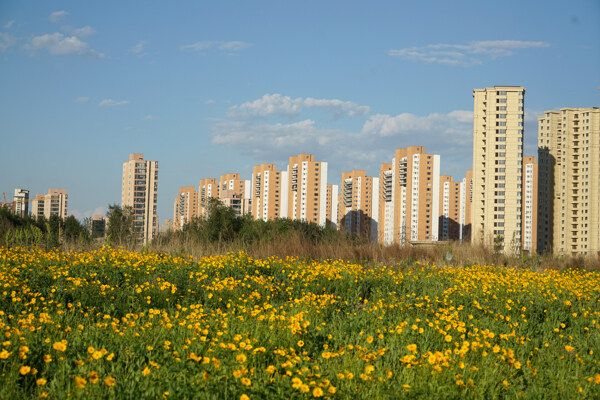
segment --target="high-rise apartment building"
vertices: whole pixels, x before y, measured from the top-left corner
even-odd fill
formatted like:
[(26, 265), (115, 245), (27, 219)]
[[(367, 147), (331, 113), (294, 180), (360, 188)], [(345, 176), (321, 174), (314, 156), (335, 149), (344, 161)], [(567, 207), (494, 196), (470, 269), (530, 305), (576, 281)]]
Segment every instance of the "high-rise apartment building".
[(157, 208), (158, 186), (158, 161), (149, 161), (143, 159), (143, 154), (139, 153), (133, 153), (129, 155), (129, 160), (123, 163), (122, 190), (121, 207), (127, 206), (132, 207), (134, 215), (134, 231), (139, 242), (146, 245), (155, 236), (158, 231), (158, 217)]
[(467, 170), (466, 175), (461, 184), (460, 191), (460, 223), (461, 229), (459, 233), (459, 239), (469, 241), (471, 240), (471, 227), (473, 191), (473, 174), (472, 170)]
[(491, 246), (495, 243), (508, 253), (519, 252), (522, 244), (522, 206), (524, 111), (524, 102), (525, 88), (516, 86), (496, 86), (494, 87), (474, 90), (473, 173), (473, 190), (471, 242), (482, 243)]
[(339, 203), (339, 186), (337, 185), (328, 184), (327, 187), (326, 213), (327, 224), (336, 229), (338, 229), (339, 223), (338, 217)]
[(265, 221), (278, 218), (287, 218), (287, 213), (288, 201), (287, 197), (288, 177), (287, 172), (277, 171), (274, 164), (262, 164), (254, 166), (251, 183), (252, 183), (251, 197), (252, 213), (255, 220), (261, 219)]
[(563, 108), (559, 111), (547, 111), (538, 120), (539, 198), (545, 200), (539, 202), (538, 213), (538, 251), (552, 251), (556, 254), (596, 254), (600, 249), (600, 205), (598, 201), (600, 197), (600, 108)]
[(327, 217), (327, 172), (328, 166), (327, 162), (322, 162), (314, 161), (314, 156), (311, 154), (301, 154), (289, 157), (289, 164), (287, 170), (287, 174), (289, 178), (287, 194), (288, 196), (288, 204), (287, 215), (291, 219), (317, 223), (321, 226), (325, 226)]
[(240, 179), (239, 173), (228, 173), (230, 174), (221, 175), (220, 180), (220, 185), (219, 198), (227, 207), (232, 207), (237, 215), (243, 215), (251, 212), (251, 181)]
[(31, 201), (32, 205), (32, 216), (48, 218), (53, 215), (56, 215), (63, 219), (67, 217), (68, 197), (66, 189), (49, 189), (47, 194), (37, 194), (34, 200)]
[(383, 244), (388, 245), (393, 243), (402, 245), (406, 245), (410, 241), (437, 241), (439, 237), (439, 225), (440, 155), (425, 154), (424, 146), (410, 146), (405, 149), (396, 149), (392, 164), (382, 164), (380, 172), (381, 185), (380, 196), (380, 208), (382, 217), (379, 221), (379, 237), (383, 239)]
[(341, 190), (339, 204), (340, 215), (339, 222), (339, 229), (348, 232), (353, 233), (368, 239), (376, 243), (377, 239), (379, 212), (379, 178), (368, 177), (364, 170), (355, 170), (351, 172), (342, 172), (342, 177), (340, 186)]
[(173, 229), (179, 230), (187, 223), (199, 216), (199, 210), (198, 193), (194, 186), (187, 186), (183, 187), (180, 187), (178, 195), (174, 200), (174, 208)]
[(440, 178), (440, 192), (439, 205), (440, 209), (439, 224), (439, 240), (459, 240), (462, 227), (460, 222), (461, 210), (461, 188), (462, 182), (455, 182), (452, 176), (442, 175)]
[(524, 156), (523, 159), (522, 204), (522, 250), (527, 251), (532, 254), (537, 252), (537, 227), (538, 205), (538, 165), (534, 156)]
[(198, 216), (205, 219), (209, 217), (211, 199), (219, 199), (219, 181), (215, 178), (207, 178), (199, 180), (198, 201)]
[(14, 210), (16, 214), (22, 217), (29, 214), (29, 190), (17, 188), (14, 189), (13, 204)]

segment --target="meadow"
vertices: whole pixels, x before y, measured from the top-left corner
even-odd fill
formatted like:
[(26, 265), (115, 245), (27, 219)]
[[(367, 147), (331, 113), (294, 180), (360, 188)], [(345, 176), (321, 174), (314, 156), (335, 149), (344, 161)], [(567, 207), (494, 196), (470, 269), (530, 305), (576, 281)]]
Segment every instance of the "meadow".
[(543, 399), (600, 398), (600, 273), (581, 269), (533, 270), (502, 266), (445, 266), (415, 262), (401, 265), (360, 264), (338, 260), (317, 261), (287, 257), (253, 258), (242, 252), (194, 259), (149, 252), (133, 252), (108, 248), (85, 252), (1, 247), (0, 258), (0, 399), (69, 398), (209, 399), (320, 398), (386, 399), (405, 398)]

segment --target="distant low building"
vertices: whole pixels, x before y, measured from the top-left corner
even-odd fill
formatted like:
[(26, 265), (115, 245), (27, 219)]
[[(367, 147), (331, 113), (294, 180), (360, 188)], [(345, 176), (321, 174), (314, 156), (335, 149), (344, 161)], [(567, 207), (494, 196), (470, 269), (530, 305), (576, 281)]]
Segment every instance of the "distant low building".
[(106, 220), (103, 215), (98, 214), (94, 214), (90, 223), (92, 225), (90, 226), (91, 234), (93, 238), (98, 238), (105, 237), (106, 233)]

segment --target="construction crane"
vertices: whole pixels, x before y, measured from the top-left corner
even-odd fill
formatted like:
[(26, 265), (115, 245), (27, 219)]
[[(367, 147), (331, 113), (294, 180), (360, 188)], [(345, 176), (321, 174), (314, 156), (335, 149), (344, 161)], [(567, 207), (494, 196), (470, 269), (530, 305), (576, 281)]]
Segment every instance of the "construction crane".
[(3, 201), (4, 202), (0, 203), (0, 207), (5, 207), (15, 209), (17, 204), (23, 204), (31, 202), (37, 200), (37, 198), (21, 199), (19, 199), (11, 201), (6, 202), (6, 195), (4, 191), (3, 193)]

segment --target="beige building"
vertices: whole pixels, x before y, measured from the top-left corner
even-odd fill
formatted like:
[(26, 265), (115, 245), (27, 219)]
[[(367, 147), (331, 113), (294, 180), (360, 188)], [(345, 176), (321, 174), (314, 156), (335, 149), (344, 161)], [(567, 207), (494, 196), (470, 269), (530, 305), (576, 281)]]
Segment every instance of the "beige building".
[(263, 164), (254, 166), (251, 183), (252, 183), (251, 198), (252, 215), (256, 220), (261, 219), (265, 221), (278, 218), (286, 218), (288, 202), (286, 189), (288, 185), (287, 172), (277, 171), (274, 164)]
[(538, 215), (538, 251), (552, 251), (556, 254), (597, 254), (600, 249), (600, 205), (598, 201), (600, 193), (600, 108), (563, 108), (559, 111), (547, 111), (538, 120), (539, 199), (550, 199), (546, 201), (540, 201)]
[(348, 232), (353, 233), (377, 243), (378, 233), (379, 205), (379, 178), (367, 177), (365, 170), (355, 170), (351, 172), (343, 172), (340, 185), (341, 191), (339, 198), (339, 229)]
[(461, 191), (462, 182), (455, 182), (452, 176), (442, 175), (440, 178), (440, 193), (439, 203), (440, 207), (439, 226), (439, 240), (459, 240), (461, 236)]
[(424, 146), (410, 146), (405, 149), (396, 149), (394, 157), (391, 164), (382, 164), (380, 172), (381, 185), (380, 196), (380, 202), (379, 237), (383, 239), (382, 244), (387, 245), (393, 244), (405, 245), (412, 241), (437, 241), (439, 237), (439, 225), (440, 155), (425, 154)]
[(251, 212), (251, 181), (240, 179), (240, 175), (237, 173), (228, 173), (230, 174), (221, 175), (220, 180), (220, 186), (219, 197), (223, 204), (229, 207), (232, 207), (238, 216), (246, 214)]
[(68, 198), (67, 191), (63, 189), (49, 189), (47, 194), (37, 194), (32, 202), (32, 216), (38, 217), (43, 216), (48, 219), (52, 215), (56, 215), (63, 219), (67, 217)]
[(128, 206), (132, 207), (134, 214), (134, 229), (138, 241), (143, 244), (147, 244), (155, 236), (158, 231), (157, 199), (158, 195), (158, 161), (149, 161), (143, 159), (143, 154), (139, 153), (133, 153), (129, 155), (129, 160), (123, 163), (122, 188), (122, 193), (121, 206)]
[(523, 163), (522, 199), (522, 250), (532, 253), (537, 253), (537, 228), (538, 206), (538, 165), (534, 156), (523, 156)]
[(173, 230), (180, 230), (182, 227), (193, 219), (199, 217), (199, 208), (198, 193), (194, 186), (186, 186), (181, 188), (180, 186), (178, 195), (174, 200), (174, 207)]
[(219, 183), (216, 178), (207, 178), (199, 181), (198, 200), (198, 216), (205, 219), (208, 218), (211, 198), (219, 199)]
[(516, 253), (521, 249), (522, 239), (522, 207), (524, 104), (525, 88), (516, 86), (496, 86), (494, 87), (474, 90), (473, 181), (472, 224), (471, 243), (483, 243), (492, 247), (495, 239), (506, 253)]
[(328, 166), (327, 162), (322, 162), (314, 161), (314, 155), (310, 154), (300, 154), (298, 155), (289, 157), (289, 164), (287, 170), (287, 175), (289, 178), (287, 194), (288, 200), (287, 215), (290, 219), (316, 223), (322, 226), (326, 226), (327, 214), (327, 174)]

